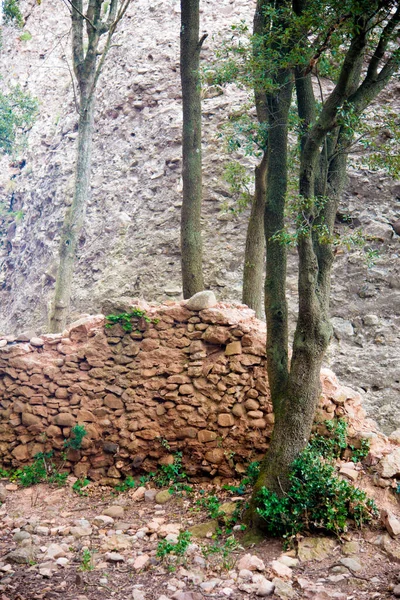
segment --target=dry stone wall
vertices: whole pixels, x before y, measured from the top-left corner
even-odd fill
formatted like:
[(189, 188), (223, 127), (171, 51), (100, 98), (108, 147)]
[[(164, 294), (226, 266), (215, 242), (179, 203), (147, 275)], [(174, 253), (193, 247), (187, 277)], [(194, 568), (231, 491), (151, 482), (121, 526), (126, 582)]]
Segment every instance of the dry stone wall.
[[(222, 304), (201, 311), (188, 310), (184, 302), (150, 306), (141, 302), (149, 321), (144, 318), (133, 319), (133, 332), (126, 332), (119, 323), (106, 328), (104, 316), (83, 317), (61, 334), (50, 334), (23, 340), (8, 336), (0, 338), (0, 457), (3, 464), (16, 466), (29, 462), (38, 452), (61, 451), (75, 424), (83, 424), (87, 432), (81, 450), (68, 449), (66, 466), (78, 477), (85, 476), (111, 484), (140, 470), (153, 471), (158, 464), (171, 463), (174, 451), (182, 451), (186, 471), (192, 476), (219, 475), (228, 477), (244, 472), (247, 462), (260, 458), (267, 448), (274, 421), (266, 373), (265, 348), (265, 327), (248, 307)], [(340, 387), (332, 372), (324, 370), (322, 374), (323, 390), (317, 416), (319, 423), (334, 416), (347, 416), (352, 421), (351, 432), (355, 436), (364, 417), (360, 395), (348, 388)]]

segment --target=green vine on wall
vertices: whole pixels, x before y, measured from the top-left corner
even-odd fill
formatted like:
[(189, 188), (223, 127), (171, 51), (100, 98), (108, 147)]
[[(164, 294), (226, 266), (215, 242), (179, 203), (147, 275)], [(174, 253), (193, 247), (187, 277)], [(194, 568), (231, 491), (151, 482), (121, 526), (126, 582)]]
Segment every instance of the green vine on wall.
[(152, 323), (156, 324), (158, 321), (158, 319), (152, 319), (146, 315), (145, 311), (137, 307), (133, 307), (131, 312), (127, 312), (118, 314), (113, 314), (106, 316), (106, 323), (105, 327), (108, 328), (112, 327), (117, 324), (120, 324), (122, 328), (125, 332), (130, 333), (133, 331), (132, 319), (142, 319), (148, 323)]

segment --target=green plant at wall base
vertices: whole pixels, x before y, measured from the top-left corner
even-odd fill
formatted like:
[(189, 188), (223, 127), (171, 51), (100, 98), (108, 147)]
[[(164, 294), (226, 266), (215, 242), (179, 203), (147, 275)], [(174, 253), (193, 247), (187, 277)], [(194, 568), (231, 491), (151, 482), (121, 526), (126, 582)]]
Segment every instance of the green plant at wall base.
[(225, 514), (220, 508), (221, 505), (217, 496), (209, 496), (206, 498), (202, 498), (196, 501), (197, 506), (203, 507), (207, 510), (208, 516), (212, 519), (217, 519)]
[(12, 475), (12, 479), (17, 481), (24, 487), (28, 487), (42, 482), (51, 483), (55, 483), (60, 486), (64, 486), (69, 473), (60, 473), (52, 461), (48, 460), (53, 456), (53, 452), (51, 451), (46, 453), (39, 453), (35, 455), (33, 463), (16, 470)]
[(136, 481), (130, 476), (128, 476), (128, 477), (113, 489), (118, 492), (123, 492), (136, 487)]
[(182, 458), (182, 452), (177, 452), (174, 456), (174, 462), (170, 465), (161, 465), (159, 471), (154, 475), (153, 479), (158, 487), (165, 487), (170, 486), (170, 489), (174, 491), (182, 490), (187, 491), (191, 491), (191, 487), (185, 484), (184, 482), (187, 478), (187, 474), (183, 471)]
[(84, 490), (85, 487), (90, 484), (90, 480), (86, 478), (82, 478), (84, 479), (79, 479), (73, 484), (72, 488), (74, 492), (81, 496), (86, 496), (88, 495), (87, 491)]
[(290, 476), (291, 485), (287, 493), (283, 498), (262, 487), (257, 499), (258, 503), (257, 513), (263, 520), (266, 531), (273, 536), (281, 536), (289, 540), (302, 531), (323, 530), (331, 531), (337, 535), (345, 531), (349, 518), (353, 521), (356, 527), (361, 527), (364, 523), (369, 522), (379, 514), (374, 501), (368, 498), (365, 492), (355, 487), (346, 481), (338, 477), (334, 465), (324, 459), (309, 445), (294, 462)]
[(71, 430), (71, 438), (68, 440), (64, 440), (64, 448), (71, 448), (75, 450), (81, 449), (82, 445), (83, 438), (87, 435), (87, 431), (83, 425), (75, 425)]
[(109, 328), (117, 324), (120, 324), (123, 330), (128, 333), (131, 333), (133, 330), (132, 319), (143, 319), (150, 324), (152, 321), (146, 314), (144, 310), (134, 307), (130, 313), (113, 314), (106, 316), (106, 323), (105, 327)]
[(158, 543), (156, 554), (157, 557), (163, 559), (169, 554), (173, 554), (180, 557), (184, 555), (186, 551), (190, 544), (191, 535), (193, 535), (188, 531), (184, 531), (179, 533), (176, 543), (167, 541), (166, 539), (162, 540)]

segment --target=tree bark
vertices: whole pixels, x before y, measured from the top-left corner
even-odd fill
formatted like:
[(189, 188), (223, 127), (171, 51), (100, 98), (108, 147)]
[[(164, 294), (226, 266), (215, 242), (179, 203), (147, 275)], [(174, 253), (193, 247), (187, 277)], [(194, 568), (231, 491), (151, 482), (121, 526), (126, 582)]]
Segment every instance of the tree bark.
[(267, 152), (264, 152), (263, 157), (259, 165), (255, 167), (255, 192), (251, 208), (251, 212), (247, 229), (244, 260), (243, 281), (242, 302), (255, 311), (257, 317), (261, 319), (264, 315), (263, 290), (264, 286), (265, 256), (264, 216), (266, 196)]
[(66, 214), (62, 230), (59, 251), (60, 260), (56, 280), (54, 303), (49, 322), (49, 331), (54, 333), (62, 331), (66, 324), (70, 306), (71, 290), (76, 255), (79, 239), (84, 223), (86, 212), (86, 208), (90, 192), (90, 182), (94, 113), (94, 94), (93, 96), (83, 103), (84, 107), (80, 113), (78, 129), (78, 144), (76, 160), (75, 186), (73, 200)]
[[(74, 193), (72, 204), (66, 213), (62, 230), (59, 249), (59, 265), (56, 278), (55, 295), (49, 317), (49, 330), (54, 333), (62, 331), (65, 327), (69, 311), (74, 267), (79, 239), (85, 219), (86, 208), (90, 193), (90, 183), (95, 95), (96, 87), (106, 57), (111, 46), (112, 37), (119, 22), (126, 13), (130, 0), (110, 0), (107, 13), (102, 20), (102, 12), (104, 5), (102, 0), (89, 0), (84, 14), (83, 0), (75, 0), (71, 5), (72, 56), (74, 72), (78, 83), (79, 97), (78, 148), (77, 146)], [(103, 34), (107, 34), (103, 49), (99, 51), (99, 41)]]
[(202, 162), (201, 139), (201, 87), (199, 71), (199, 62), (201, 46), (204, 39), (199, 40), (199, 0), (181, 0), (181, 38), (180, 64), (182, 93), (183, 115), (182, 148), (182, 167), (183, 189), (181, 220), (181, 261), (183, 292), (184, 298), (189, 298), (196, 293), (204, 289), (202, 266), (201, 212), (202, 196)]
[[(346, 148), (352, 135), (352, 129), (338, 122), (338, 112), (347, 102), (351, 102), (353, 114), (359, 114), (386, 84), (393, 72), (393, 61), (389, 56), (378, 74), (378, 66), (384, 60), (389, 38), (394, 32), (400, 20), (400, 9), (392, 13), (379, 38), (364, 80), (359, 84), (364, 56), (369, 34), (370, 19), (363, 15), (359, 17), (335, 87), (317, 116), (310, 71), (303, 67), (295, 69), (298, 112), (302, 126), (300, 142), (299, 199), (303, 207), (300, 212), (302, 227), (298, 232), (299, 275), (298, 279), (299, 301), (298, 316), (289, 373), (283, 359), (280, 371), (278, 358), (284, 344), (282, 330), (272, 316), (283, 304), (282, 289), (277, 301), (272, 302), (280, 283), (280, 272), (284, 270), (281, 253), (276, 258), (270, 236), (283, 218), (283, 203), (267, 203), (266, 214), (267, 265), (266, 296), (268, 373), (275, 416), (275, 425), (269, 449), (261, 465), (260, 475), (254, 488), (249, 513), (249, 521), (256, 528), (262, 529), (262, 523), (256, 513), (258, 491), (264, 486), (280, 496), (286, 493), (290, 483), (289, 477), (292, 463), (308, 443), (320, 392), (320, 369), (332, 332), (329, 316), (330, 283), (333, 254), (329, 239), (332, 234), (338, 203), (344, 187), (346, 171)], [(298, 15), (308, 4), (307, 0), (296, 0), (294, 5)], [(283, 195), (285, 184), (281, 176), (281, 185), (277, 180), (277, 190)], [(274, 168), (272, 164), (268, 164), (269, 188)], [(286, 158), (282, 156), (281, 174), (287, 170)], [(267, 217), (270, 206), (275, 206), (278, 211)], [(321, 225), (327, 233), (327, 239), (321, 239)], [(275, 110), (275, 114), (281, 104), (275, 96)], [(274, 146), (270, 136), (270, 149)], [(271, 216), (277, 224), (272, 226)]]

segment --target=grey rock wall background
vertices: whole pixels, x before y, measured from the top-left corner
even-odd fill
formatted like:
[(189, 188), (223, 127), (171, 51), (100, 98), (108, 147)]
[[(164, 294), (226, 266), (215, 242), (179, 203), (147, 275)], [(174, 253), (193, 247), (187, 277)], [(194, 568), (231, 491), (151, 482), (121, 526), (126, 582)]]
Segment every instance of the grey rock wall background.
[[(179, 0), (152, 2), (135, 0), (117, 35), (99, 86), (91, 200), (81, 241), (73, 293), (73, 320), (78, 314), (105, 310), (112, 300), (122, 296), (141, 297), (148, 300), (179, 299), (180, 293), (179, 219), (181, 196), (179, 42)], [(0, 71), (6, 81), (23, 85), (41, 100), (40, 116), (30, 135), (24, 166), (3, 158), (0, 171), (0, 203), (18, 215), (14, 220), (7, 212), (0, 212), (0, 332), (42, 331), (53, 289), (57, 263), (58, 236), (65, 210), (71, 200), (77, 120), (69, 62), (69, 16), (61, 1), (51, 0), (38, 6), (34, 1), (23, 5), (31, 40), (21, 41), (19, 31), (4, 27)], [(369, 246), (380, 253), (374, 265), (368, 268), (361, 250), (338, 252), (332, 283), (332, 314), (336, 334), (325, 362), (348, 384), (357, 387), (363, 393), (365, 407), (387, 433), (400, 425), (398, 410), (400, 391), (400, 294), (399, 239), (389, 225), (400, 217), (400, 184), (381, 173), (352, 168), (341, 210), (347, 221), (338, 225), (338, 230), (346, 234), (357, 221), (371, 238)], [(221, 175), (228, 158), (218, 134), (221, 123), (240, 106), (245, 94), (230, 86), (220, 95), (206, 88), (203, 106), (204, 140), (204, 198), (203, 227), (206, 283), (221, 299), (240, 300), (246, 216), (221, 211), (221, 206), (235, 204)], [(242, 18), (251, 22), (255, 3), (242, 0), (203, 0), (202, 29), (209, 34), (202, 57), (205, 65), (212, 60), (212, 49), (218, 42), (218, 34)], [(294, 253), (289, 268), (289, 301), (294, 324), (296, 301), (296, 257)], [(395, 83), (379, 100), (399, 112), (399, 83)], [(251, 168), (251, 160), (233, 155)]]

